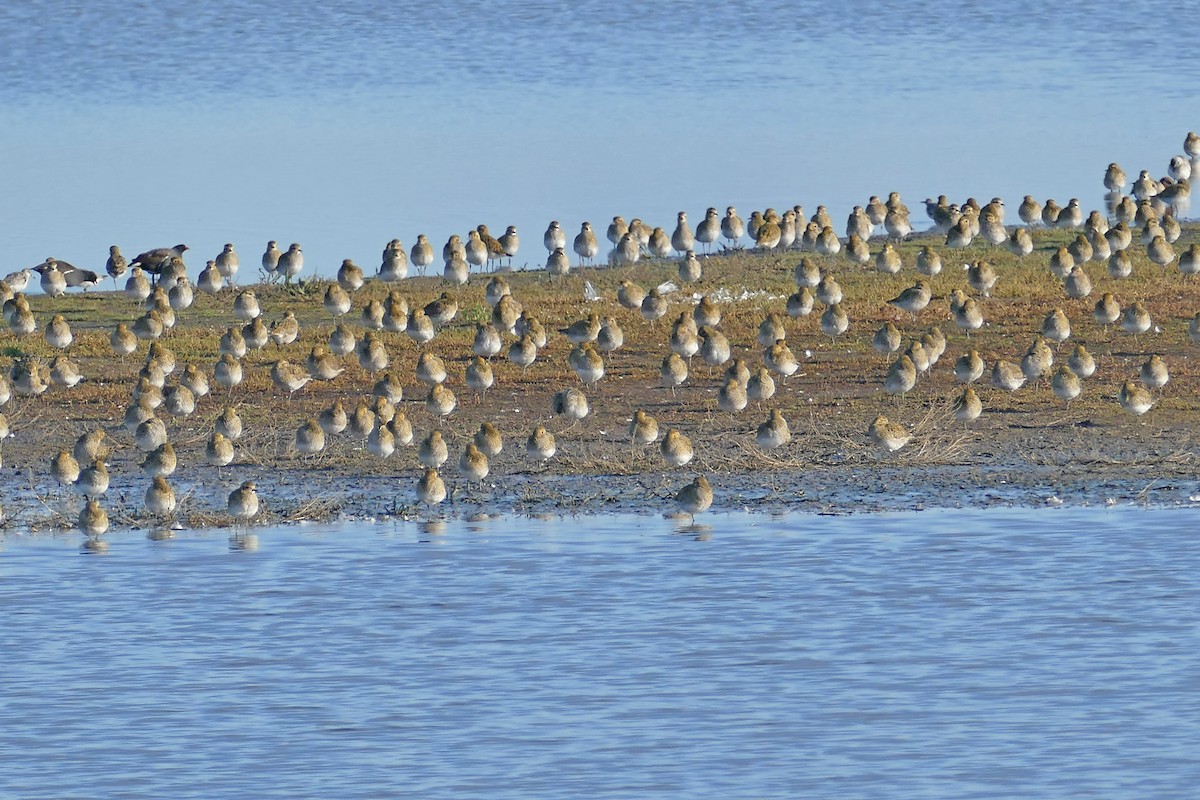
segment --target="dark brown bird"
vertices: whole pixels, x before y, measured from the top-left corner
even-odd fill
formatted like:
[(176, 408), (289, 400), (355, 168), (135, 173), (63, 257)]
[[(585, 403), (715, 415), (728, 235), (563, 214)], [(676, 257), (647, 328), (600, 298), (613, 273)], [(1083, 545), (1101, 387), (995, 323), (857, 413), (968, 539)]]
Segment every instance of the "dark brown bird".
[(181, 257), (184, 252), (190, 248), (185, 244), (179, 244), (170, 248), (158, 248), (144, 252), (135, 257), (129, 264), (130, 267), (139, 266), (145, 272), (157, 275), (170, 263), (172, 258)]

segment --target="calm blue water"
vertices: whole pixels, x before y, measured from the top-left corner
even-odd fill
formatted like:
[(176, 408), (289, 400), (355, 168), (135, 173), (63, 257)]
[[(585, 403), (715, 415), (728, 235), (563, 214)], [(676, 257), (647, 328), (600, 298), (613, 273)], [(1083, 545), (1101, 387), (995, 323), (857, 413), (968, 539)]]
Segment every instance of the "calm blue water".
[(698, 221), (707, 206), (753, 208), (827, 205), (840, 227), (852, 205), (895, 188), (923, 220), (918, 201), (928, 195), (1069, 198), (1100, 207), (1104, 166), (1111, 160), (1161, 176), (1187, 131), (1200, 126), (1193, 104), (1194, 38), (1178, 1), (1136, 0), (1101, 9), (1084, 1), (992, 3), (956, 0), (921, 4), (861, 2), (734, 3), (488, 2), (207, 3), (25, 0), (0, 5), (0, 175), (0, 271), (38, 263), (50, 255), (98, 268), (114, 242), (129, 251), (186, 241), (195, 270), (230, 241), (242, 252), (243, 269), (256, 266), (266, 240), (303, 243), (309, 265), (329, 275), (346, 256), (373, 269), (385, 242), (397, 236), (410, 246), (422, 231), (437, 244), (484, 221), (495, 231), (516, 223), (525, 241), (516, 263), (544, 264), (541, 235), (552, 217), (574, 232), (585, 219), (603, 228), (615, 213), (671, 228), (680, 209)]
[[(1191, 511), (1109, 512), (1058, 509), (832, 518), (711, 515), (701, 536), (651, 517), (460, 523), (428, 536), (415, 527), (259, 530), (256, 549), (232, 549), (223, 533), (184, 533), (167, 542), (116, 532), (106, 556), (81, 553), (77, 536), (4, 539), (0, 551), (0, 797), (164, 797), (1032, 797), (1180, 798), (1200, 782), (1193, 749), (1200, 733), (1200, 673), (1196, 669), (1199, 556)], [(1099, 207), (1106, 163), (1162, 174), (1196, 119), (1190, 29), (1178, 3), (890, 3), (695, 4), (529, 3), (126, 3), (29, 1), (0, 4), (0, 274), (55, 256), (97, 270), (114, 242), (128, 252), (186, 241), (193, 270), (233, 241), (251, 274), (267, 239), (302, 242), (309, 266), (330, 275), (344, 257), (374, 269), (384, 242), (517, 224), (525, 242), (516, 263), (543, 264), (541, 234), (552, 217), (570, 231), (623, 214), (670, 228), (682, 208), (697, 222), (706, 207), (827, 206), (837, 223), (866, 196), (900, 190), (915, 213), (924, 195), (1080, 198)]]
[(223, 532), (182, 532), (172, 541), (151, 541), (138, 531), (112, 534), (107, 555), (82, 554), (79, 536), (8, 537), (0, 551), (0, 718), (0, 795), (25, 798), (126, 797), (482, 797), (1175, 798), (1191, 796), (1200, 779), (1200, 673), (1197, 669), (1200, 550), (1192, 511), (1061, 509), (934, 512), (857, 517), (702, 515), (700, 532), (651, 516), (448, 523), (440, 534), (416, 526), (258, 529), (256, 549), (233, 549)]

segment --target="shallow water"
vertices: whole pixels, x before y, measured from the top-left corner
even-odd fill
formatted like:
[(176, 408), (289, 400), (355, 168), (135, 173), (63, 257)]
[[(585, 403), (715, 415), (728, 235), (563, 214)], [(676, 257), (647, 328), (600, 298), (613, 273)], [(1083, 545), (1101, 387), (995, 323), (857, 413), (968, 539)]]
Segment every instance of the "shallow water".
[(1176, 2), (1140, 0), (1102, 9), (1078, 0), (1055, 3), (930, 2), (922, 5), (814, 2), (628, 6), (603, 2), (341, 3), (158, 3), (135, 7), (103, 0), (86, 4), (34, 0), (0, 6), (0, 94), (8, 123), (0, 129), (0, 158), (8, 190), (0, 196), (4, 272), (54, 256), (99, 269), (112, 242), (130, 252), (186, 241), (193, 272), (230, 240), (242, 252), (243, 273), (254, 274), (266, 239), (303, 243), (308, 266), (330, 276), (344, 257), (375, 270), (385, 242), (399, 236), (409, 247), (422, 231), (437, 244), (484, 221), (495, 231), (516, 223), (525, 243), (515, 264), (544, 265), (541, 235), (553, 217), (574, 233), (588, 219), (602, 231), (612, 215), (639, 216), (670, 231), (680, 209), (699, 222), (706, 207), (828, 206), (840, 232), (852, 204), (899, 189), (922, 225), (924, 196), (1005, 197), (1013, 211), (1024, 193), (1101, 206), (1103, 169), (1110, 160), (1160, 176), (1188, 130), (1199, 127), (1191, 102), (1192, 30)]
[(0, 676), (0, 785), (14, 797), (563, 797), (1038, 797), (1175, 798), (1190, 795), (1200, 776), (1193, 751), (1200, 729), (1195, 610), (1200, 599), (1200, 551), (1191, 510), (1063, 509), (907, 513), (851, 517), (702, 514), (697, 529), (649, 515), (450, 522), (430, 533), (418, 525), (258, 528), (234, 547), (223, 532), (184, 532), (157, 542), (138, 532), (114, 533), (104, 556), (81, 551), (79, 536), (8, 536), (0, 551), (0, 651), (7, 655)]

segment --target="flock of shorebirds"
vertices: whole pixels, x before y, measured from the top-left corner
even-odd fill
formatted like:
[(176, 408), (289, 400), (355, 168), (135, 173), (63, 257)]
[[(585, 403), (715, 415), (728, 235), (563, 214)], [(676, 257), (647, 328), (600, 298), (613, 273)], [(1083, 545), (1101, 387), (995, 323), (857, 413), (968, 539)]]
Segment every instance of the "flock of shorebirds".
[[(693, 356), (724, 372), (716, 406), (735, 415), (751, 402), (766, 403), (801, 363), (787, 345), (786, 317), (808, 316), (820, 304), (820, 329), (834, 339), (849, 329), (842, 290), (831, 269), (835, 258), (893, 275), (905, 266), (895, 244), (914, 232), (908, 209), (896, 192), (854, 208), (840, 237), (823, 205), (806, 223), (802, 208), (756, 211), (744, 222), (732, 206), (722, 215), (711, 207), (694, 231), (681, 211), (673, 232), (616, 216), (607, 229), (608, 263), (621, 268), (645, 258), (676, 258), (680, 283), (700, 281), (704, 264), (695, 252), (741, 248), (747, 236), (758, 250), (803, 252), (794, 268), (796, 292), (757, 326), (762, 363), (754, 368), (733, 357), (733, 346), (721, 327), (722, 309), (708, 295), (682, 309), (672, 324), (659, 377), (671, 394), (687, 380)], [(240, 258), (230, 243), (191, 280), (181, 244), (127, 258), (111, 246), (105, 273), (146, 311), (131, 323), (119, 323), (109, 337), (112, 353), (125, 359), (147, 344), (145, 359), (132, 388), (122, 427), (145, 456), (140, 466), (150, 480), (143, 499), (147, 513), (168, 519), (176, 510), (177, 496), (168, 479), (179, 465), (165, 419), (191, 415), (212, 385), (229, 390), (243, 382), (245, 354), (274, 343), (283, 352), (300, 338), (300, 323), (290, 310), (267, 325), (253, 288), (236, 286)], [(1143, 248), (1149, 262), (1190, 275), (1200, 272), (1200, 244), (1176, 254), (1193, 169), (1200, 169), (1200, 137), (1189, 132), (1182, 155), (1170, 159), (1167, 176), (1155, 180), (1145, 170), (1132, 182), (1115, 162), (1104, 175), (1107, 208), (1085, 214), (1077, 199), (1062, 206), (1025, 197), (1017, 212), (1021, 225), (1009, 225), (1002, 199), (953, 205), (944, 197), (924, 201), (926, 213), (946, 247), (923, 246), (915, 258), (916, 283), (886, 302), (915, 321), (934, 297), (928, 279), (942, 271), (943, 253), (982, 241), (1024, 257), (1034, 252), (1031, 229), (1041, 226), (1074, 230), (1075, 240), (1051, 254), (1049, 266), (1070, 299), (1093, 294), (1085, 263), (1102, 262), (1115, 280), (1131, 274), (1133, 248)], [(337, 400), (297, 428), (293, 444), (300, 457), (321, 453), (331, 438), (347, 431), (364, 439), (368, 451), (382, 458), (416, 441), (413, 426), (398, 405), (404, 395), (383, 332), (404, 333), (421, 347), (415, 378), (428, 387), (425, 408), (438, 420), (454, 413), (457, 403), (446, 362), (427, 346), (460, 312), (452, 289), (422, 306), (395, 289), (361, 305), (357, 329), (345, 322), (370, 275), (347, 259), (324, 291), (321, 303), (337, 323), (327, 343), (315, 345), (302, 361), (279, 358), (270, 365), (271, 382), (290, 397), (309, 383), (335, 380), (353, 357), (375, 384), (352, 410)], [(52, 386), (73, 387), (85, 377), (69, 352), (75, 335), (62, 313), (39, 324), (24, 293), (35, 280), (50, 298), (101, 283), (101, 275), (51, 258), (0, 280), (4, 319), (15, 338), (41, 333), (57, 354), (51, 361), (16, 357), (7, 376), (0, 374), (0, 407), (15, 393), (34, 398)], [(485, 285), (490, 318), (477, 324), (464, 376), (466, 386), (483, 396), (494, 382), (493, 359), (503, 358), (526, 370), (547, 344), (548, 330), (516, 297), (499, 271)], [(1019, 361), (995, 360), (989, 372), (993, 386), (1010, 391), (1048, 374), (1055, 395), (1068, 402), (1079, 396), (1096, 363), (1081, 343), (1053, 373), (1055, 347), (1071, 338), (1071, 321), (1061, 309), (1051, 311)], [(107, 432), (98, 427), (55, 455), (49, 468), (55, 480), (84, 496), (77, 527), (91, 538), (110, 526), (102, 501), (109, 485)], [(209, 373), (193, 364), (179, 366), (168, 344), (177, 316), (191, 308), (197, 292), (228, 296), (234, 323), (220, 336), (219, 358)], [(946, 338), (937, 325), (909, 339), (889, 320), (872, 336), (871, 345), (891, 360), (883, 388), (894, 397), (909, 393), (946, 350)], [(595, 386), (605, 376), (605, 357), (622, 347), (625, 337), (616, 315), (592, 313), (559, 329), (573, 345), (567, 364), (584, 386)], [(482, 224), (464, 240), (455, 234), (442, 248), (443, 278), (453, 288), (489, 267), (511, 263), (521, 244), (514, 226), (497, 239)], [(965, 265), (968, 288), (949, 293), (950, 317), (967, 335), (983, 326), (986, 301), (999, 276), (985, 257)], [(628, 430), (631, 447), (656, 445), (666, 465), (680, 468), (693, 458), (693, 445), (681, 429), (661, 427), (645, 410), (634, 408)], [(451, 456), (445, 436), (435, 428), (416, 447), (423, 470), (415, 493), (430, 508), (444, 502), (448, 491), (439, 471)], [(435, 250), (423, 234), (408, 252), (398, 239), (387, 243), (375, 280), (395, 284), (434, 265)], [(1150, 354), (1137, 380), (1123, 381), (1117, 394), (1121, 407), (1138, 416), (1147, 412), (1170, 375), (1162, 357)], [(457, 468), (466, 481), (482, 482), (504, 444), (500, 430), (485, 421), (461, 451)], [(215, 419), (203, 459), (218, 470), (232, 463), (243, 425), (235, 406), (226, 406)], [(954, 362), (953, 374), (965, 386), (953, 405), (958, 420), (972, 421), (983, 406), (972, 385), (989, 371), (980, 353), (970, 348)], [(1094, 320), (1138, 335), (1153, 328), (1152, 316), (1140, 301), (1124, 308), (1106, 291), (1095, 304)], [(622, 279), (615, 302), (645, 320), (658, 321), (671, 311), (662, 286), (648, 289)], [(290, 283), (304, 274), (303, 249), (296, 243), (281, 251), (272, 240), (260, 260), (264, 279)], [(543, 235), (549, 277), (571, 272), (566, 232), (555, 220)], [(910, 442), (910, 429), (880, 414), (869, 426), (869, 439), (884, 452), (895, 452)], [(260, 515), (257, 485), (250, 479), (229, 494), (225, 510), (239, 524)], [(690, 517), (713, 503), (713, 487), (702, 474), (677, 492), (677, 506)], [(589, 415), (588, 395), (573, 385), (552, 396), (553, 413), (575, 422)], [(781, 412), (771, 409), (755, 438), (762, 449), (781, 447), (792, 437)], [(570, 245), (579, 266), (596, 263), (602, 250), (592, 225), (585, 221)], [(555, 436), (537, 424), (525, 440), (528, 460), (543, 465), (556, 454)], [(0, 414), (0, 441), (9, 434), (8, 421)], [(1189, 333), (1200, 342), (1199, 313)]]

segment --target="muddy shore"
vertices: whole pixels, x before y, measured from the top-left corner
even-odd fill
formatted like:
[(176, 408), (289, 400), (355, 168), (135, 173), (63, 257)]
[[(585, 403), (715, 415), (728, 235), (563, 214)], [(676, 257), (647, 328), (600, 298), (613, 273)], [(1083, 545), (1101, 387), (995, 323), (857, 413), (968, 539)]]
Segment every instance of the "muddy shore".
[[(148, 479), (139, 468), (143, 456), (120, 423), (148, 345), (123, 360), (112, 355), (107, 337), (117, 322), (132, 322), (143, 310), (118, 292), (94, 291), (57, 298), (30, 296), (40, 332), (21, 339), (0, 333), (0, 370), (21, 359), (54, 357), (40, 333), (51, 314), (62, 313), (76, 334), (67, 354), (81, 365), (86, 380), (70, 390), (55, 386), (39, 397), (15, 397), (3, 408), (13, 435), (2, 443), (0, 481), (6, 531), (71, 528), (83, 500), (50, 478), (49, 459), (94, 427), (107, 430), (112, 484), (103, 501), (114, 528), (176, 524), (189, 527), (229, 526), (224, 499), (243, 479), (257, 480), (265, 511), (255, 522), (425, 516), (414, 492), (420, 473), (415, 444), (436, 428), (449, 442), (450, 458), (441, 470), (451, 495), (433, 514), (671, 513), (675, 491), (701, 473), (715, 486), (714, 509), (845, 514), (956, 506), (1091, 504), (1189, 505), (1197, 493), (1196, 392), (1200, 376), (1187, 326), (1200, 305), (1199, 283), (1135, 255), (1133, 276), (1114, 281), (1099, 262), (1086, 266), (1096, 286), (1090, 298), (1068, 299), (1046, 264), (1068, 233), (1038, 230), (1035, 253), (1020, 259), (988, 246), (945, 254), (946, 271), (931, 279), (934, 299), (915, 319), (883, 302), (918, 279), (912, 265), (918, 247), (941, 240), (919, 237), (899, 248), (906, 265), (898, 276), (834, 259), (815, 259), (843, 283), (851, 328), (834, 340), (819, 331), (820, 305), (810, 316), (787, 319), (787, 342), (802, 364), (769, 401), (732, 415), (716, 408), (723, 370), (693, 360), (690, 379), (673, 396), (658, 380), (672, 320), (702, 294), (717, 298), (724, 315), (721, 327), (751, 370), (762, 362), (757, 325), (796, 289), (791, 270), (807, 254), (731, 252), (702, 259), (705, 274), (698, 283), (667, 291), (670, 313), (654, 324), (615, 303), (618, 281), (633, 280), (646, 288), (679, 280), (674, 260), (644, 261), (624, 269), (587, 269), (551, 283), (541, 271), (507, 273), (512, 292), (551, 331), (548, 344), (528, 371), (495, 357), (496, 387), (479, 398), (462, 382), (476, 323), (490, 314), (482, 293), (490, 275), (473, 275), (470, 285), (450, 289), (433, 276), (387, 285), (373, 280), (354, 295), (354, 309), (342, 320), (361, 336), (360, 308), (396, 287), (415, 307), (449, 290), (459, 302), (460, 314), (423, 348), (401, 332), (381, 335), (406, 395), (397, 406), (414, 425), (414, 445), (378, 460), (349, 432), (332, 437), (325, 453), (300, 457), (291, 442), (299, 424), (339, 398), (350, 409), (371, 391), (372, 380), (349, 355), (339, 378), (309, 385), (290, 398), (270, 382), (270, 365), (281, 356), (301, 365), (313, 345), (326, 341), (336, 322), (320, 304), (326, 281), (295, 288), (254, 286), (267, 321), (294, 309), (303, 330), (296, 344), (249, 353), (243, 361), (247, 380), (228, 393), (214, 386), (191, 416), (165, 418), (181, 464), (170, 480), (181, 502), (171, 520), (157, 520), (142, 507)], [(985, 411), (974, 423), (957, 422), (950, 408), (961, 387), (950, 368), (967, 347), (977, 349), (990, 367), (997, 357), (1018, 361), (1047, 313), (1059, 306), (1072, 321), (1072, 338), (1056, 349), (1059, 362), (1078, 341), (1096, 357), (1097, 371), (1069, 406), (1053, 395), (1046, 377), (1011, 393), (978, 383)], [(553, 416), (549, 401), (557, 390), (581, 384), (566, 362), (573, 345), (557, 330), (591, 312), (616, 317), (625, 331), (625, 346), (605, 358), (606, 377), (584, 390), (593, 410), (579, 423)], [(889, 361), (870, 348), (873, 334), (888, 319), (909, 339), (939, 325), (949, 342), (943, 358), (900, 400), (882, 391)], [(232, 291), (201, 296), (162, 340), (182, 365), (193, 363), (212, 377), (219, 335), (231, 324)], [(987, 325), (969, 337), (951, 322), (946, 298), (953, 288), (966, 288), (962, 262), (989, 259), (1002, 277), (983, 305)], [(697, 456), (683, 468), (668, 468), (654, 447), (632, 448), (626, 430), (636, 408), (691, 436)], [(1129, 414), (1115, 400), (1120, 383), (1133, 377), (1151, 353), (1163, 356), (1172, 380), (1154, 395), (1154, 408), (1142, 417)], [(425, 349), (445, 359), (459, 406), (445, 419), (429, 414), (414, 363)], [(470, 484), (459, 475), (457, 458), (483, 420), (498, 426), (506, 444), (482, 484)], [(1141, 299), (1154, 315), (1156, 330), (1137, 337), (1091, 319), (1091, 307), (1108, 290), (1125, 303)], [(227, 404), (236, 407), (247, 425), (233, 464), (219, 471), (204, 462), (203, 452), (215, 418)], [(899, 452), (884, 455), (871, 445), (866, 427), (880, 413), (907, 426), (914, 438)], [(772, 407), (781, 411), (792, 429), (791, 443), (770, 452), (756, 447), (754, 432)], [(524, 440), (538, 423), (556, 435), (559, 451), (543, 468), (525, 458)], [(1190, 224), (1175, 247), (1180, 253), (1200, 236)]]

